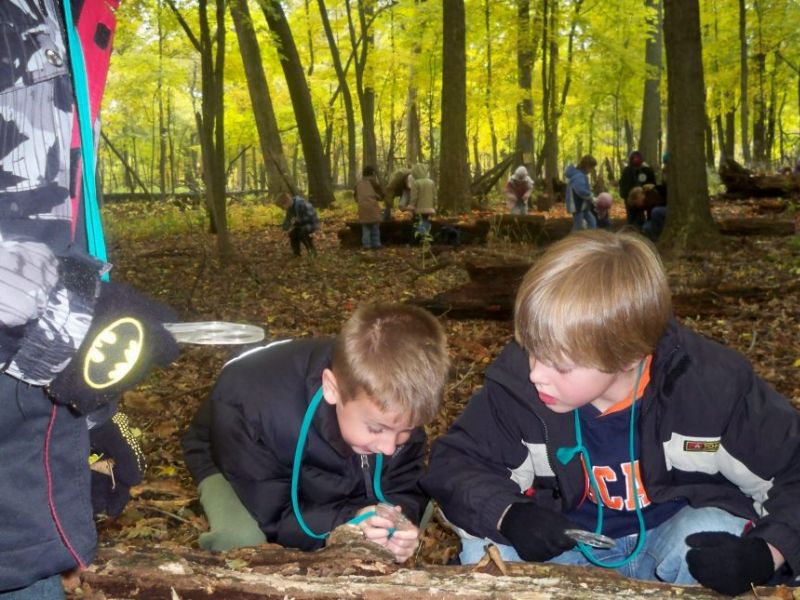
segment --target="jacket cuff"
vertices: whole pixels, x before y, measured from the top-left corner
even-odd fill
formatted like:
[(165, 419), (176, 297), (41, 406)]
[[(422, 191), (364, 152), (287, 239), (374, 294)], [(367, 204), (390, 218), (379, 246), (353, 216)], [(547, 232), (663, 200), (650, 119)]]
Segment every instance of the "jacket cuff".
[(758, 537), (775, 547), (783, 555), (786, 562), (795, 574), (800, 574), (800, 535), (797, 530), (791, 528), (779, 523), (760, 523), (753, 528), (745, 535)]

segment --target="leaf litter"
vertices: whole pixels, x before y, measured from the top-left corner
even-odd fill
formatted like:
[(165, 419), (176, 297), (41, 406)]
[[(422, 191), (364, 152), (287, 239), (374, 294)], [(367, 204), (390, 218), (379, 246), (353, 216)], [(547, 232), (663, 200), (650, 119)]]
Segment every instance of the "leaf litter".
[[(434, 247), (437, 262), (443, 263), (442, 268), (430, 269), (430, 253), (426, 257), (418, 246), (390, 246), (370, 252), (340, 246), (336, 233), (343, 225), (342, 217), (328, 217), (315, 238), (319, 254), (293, 259), (285, 233), (273, 226), (234, 232), (231, 237), (235, 255), (224, 264), (214, 255), (215, 239), (197, 227), (182, 233), (163, 233), (153, 236), (116, 234), (110, 251), (114, 277), (175, 308), (182, 320), (226, 320), (260, 325), (267, 331), (267, 339), (336, 335), (342, 323), (360, 303), (403, 301), (428, 298), (469, 281), (463, 265), (473, 260), (533, 260), (543, 249), (527, 244), (492, 238), (486, 246)], [(684, 324), (745, 354), (759, 373), (800, 409), (800, 293), (797, 289), (781, 292), (800, 276), (800, 236), (782, 237), (727, 237), (719, 248), (665, 262), (674, 294), (752, 286), (775, 288), (775, 294), (763, 301), (722, 295), (715, 299), (715, 314), (684, 317)], [(222, 365), (238, 350), (227, 347), (185, 346), (179, 359), (170, 368), (154, 372), (143, 385), (126, 394), (121, 405), (139, 430), (149, 465), (143, 483), (132, 490), (132, 498), (123, 514), (116, 519), (98, 518), (101, 544), (196, 546), (198, 533), (208, 528), (194, 486), (183, 462), (180, 440), (199, 405), (208, 394)], [(445, 432), (481, 384), (485, 369), (513, 335), (511, 322), (484, 320), (454, 320), (441, 318), (448, 335), (452, 365), (442, 411), (426, 429), (431, 440)], [(457, 538), (435, 517), (424, 533), (417, 561), (429, 564), (445, 564), (457, 554)], [(714, 205), (715, 216), (747, 216), (755, 210), (747, 205)], [(114, 219), (125, 219), (125, 207), (114, 207)], [(561, 206), (547, 216), (565, 216)]]

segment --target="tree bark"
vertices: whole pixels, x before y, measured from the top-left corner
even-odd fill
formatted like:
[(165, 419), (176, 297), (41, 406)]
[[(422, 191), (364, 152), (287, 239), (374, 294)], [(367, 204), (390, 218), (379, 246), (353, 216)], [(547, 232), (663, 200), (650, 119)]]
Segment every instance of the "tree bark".
[[(193, 550), (158, 547), (148, 550), (126, 548), (103, 549), (91, 569), (81, 573), (82, 593), (79, 597), (110, 600), (160, 598), (223, 600), (254, 600), (258, 599), (331, 600), (346, 597), (355, 600), (423, 600), (443, 598), (513, 600), (524, 598), (547, 600), (616, 600), (622, 594), (631, 600), (643, 600), (656, 597), (679, 597), (688, 600), (715, 600), (718, 594), (699, 586), (679, 586), (628, 579), (606, 569), (526, 563), (510, 563), (488, 558), (473, 566), (423, 566), (415, 568), (401, 567), (381, 557), (363, 541), (349, 546), (330, 546), (317, 552), (299, 552), (268, 545), (221, 554)], [(759, 597), (781, 592), (781, 597), (792, 597), (788, 588), (758, 588)]]
[(666, 250), (682, 251), (694, 248), (707, 248), (716, 236), (717, 230), (711, 215), (708, 194), (704, 150), (705, 146), (704, 133), (706, 129), (705, 98), (700, 25), (699, 0), (664, 0), (664, 29), (667, 58), (668, 98), (668, 136), (671, 145), (668, 196), (668, 218), (660, 245)]
[(469, 210), (471, 202), (469, 187), (468, 153), (466, 133), (466, 28), (464, 0), (444, 0), (443, 9), (443, 50), (442, 73), (441, 136), (441, 143), (438, 198), (440, 206), (447, 211), (458, 214)]
[[(533, 162), (533, 126), (532, 73), (534, 58), (531, 35), (530, 0), (517, 0), (517, 79), (519, 91), (521, 98), (516, 107), (517, 120), (516, 125), (516, 150), (522, 158), (523, 163), (530, 169)], [(488, 20), (488, 3), (486, 9), (486, 17)]]
[(233, 0), (230, 6), (246, 76), (255, 122), (259, 137), (261, 152), (267, 175), (269, 193), (273, 198), (282, 192), (296, 193), (296, 185), (290, 175), (283, 149), (272, 101), (264, 71), (260, 48), (253, 27), (247, 0)]
[(739, 0), (739, 32), (740, 54), (740, 106), (741, 140), (743, 159), (744, 163), (748, 166), (751, 160), (749, 134), (749, 114), (748, 91), (748, 49), (746, 25), (746, 4), (745, 0)]
[(310, 93), (301, 62), (288, 21), (281, 4), (280, 0), (262, 0), (262, 8), (270, 30), (274, 33), (280, 45), (279, 56), (294, 110), (305, 161), (308, 180), (308, 197), (318, 207), (324, 208), (330, 206), (334, 200), (330, 177), (329, 166), (325, 158)]
[(339, 82), (339, 86), (344, 104), (347, 128), (347, 188), (353, 189), (357, 182), (356, 136), (354, 110), (351, 93), (341, 61), (338, 47), (331, 27), (325, 0), (317, 0), (323, 26), (328, 43), (335, 71)]
[(657, 170), (660, 164), (659, 149), (659, 140), (661, 132), (661, 107), (660, 88), (662, 65), (661, 49), (662, 45), (662, 21), (661, 0), (645, 0), (645, 6), (649, 15), (647, 20), (648, 28), (645, 51), (646, 71), (644, 86), (642, 116), (639, 145), (639, 150), (647, 163)]

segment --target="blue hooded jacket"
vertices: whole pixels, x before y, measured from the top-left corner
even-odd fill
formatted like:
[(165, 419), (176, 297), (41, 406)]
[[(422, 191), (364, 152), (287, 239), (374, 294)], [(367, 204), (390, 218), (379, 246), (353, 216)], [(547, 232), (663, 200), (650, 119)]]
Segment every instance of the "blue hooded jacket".
[(584, 210), (589, 207), (583, 203), (591, 203), (592, 193), (587, 174), (570, 163), (565, 170), (565, 179), (567, 180), (566, 199), (566, 205), (567, 211), (573, 214)]

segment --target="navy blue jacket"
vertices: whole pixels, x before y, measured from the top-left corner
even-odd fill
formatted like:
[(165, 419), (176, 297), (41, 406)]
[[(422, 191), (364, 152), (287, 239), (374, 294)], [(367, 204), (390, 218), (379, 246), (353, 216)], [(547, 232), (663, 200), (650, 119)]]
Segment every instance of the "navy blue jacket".
[[(322, 371), (330, 366), (333, 340), (305, 339), (276, 342), (244, 354), (224, 367), (212, 392), (195, 417), (183, 441), (186, 463), (196, 483), (213, 474), (221, 471), (259, 524), (269, 542), (309, 550), (321, 547), (324, 541), (308, 537), (299, 527), (290, 503), (290, 487), (293, 458), (303, 417), (314, 394), (320, 388)], [(307, 439), (300, 473), (299, 494), (303, 518), (314, 533), (324, 533), (352, 518), (359, 509), (378, 502), (373, 489), (374, 456), (356, 454), (342, 439), (334, 407), (323, 400), (316, 410)], [(402, 506), (404, 514), (417, 523), (427, 500), (417, 483), (423, 471), (425, 449), (425, 430), (417, 427), (407, 443), (390, 456), (384, 457), (381, 487), (386, 500)]]
[[(96, 541), (91, 501), (90, 484), (88, 430), (85, 417), (73, 414), (68, 408), (53, 404), (41, 387), (32, 386), (6, 375), (0, 375), (0, 401), (3, 407), (0, 421), (0, 591), (28, 586), (38, 580), (75, 567), (77, 562), (66, 546), (67, 541), (84, 564), (89, 564), (93, 557)], [(45, 442), (49, 438), (48, 463), (52, 484), (49, 491), (45, 468)], [(50, 500), (66, 537), (62, 540), (51, 514)], [(53, 430), (47, 434), (52, 413)]]
[[(761, 537), (781, 551), (796, 574), (800, 568), (800, 413), (758, 376), (742, 355), (703, 337), (672, 321), (653, 354), (650, 381), (636, 407), (640, 412), (640, 466), (647, 493), (653, 503), (681, 499), (696, 507), (715, 506), (756, 522), (748, 534)], [(529, 379), (529, 358), (518, 344), (510, 343), (487, 370), (485, 383), (447, 434), (433, 444), (428, 472), (421, 485), (439, 504), (448, 520), (465, 533), (507, 543), (496, 527), (507, 506), (516, 502), (533, 502), (565, 513), (577, 506), (586, 493), (582, 463), (576, 459), (564, 466), (554, 457), (557, 448), (576, 445), (573, 413), (555, 414), (540, 401)]]

